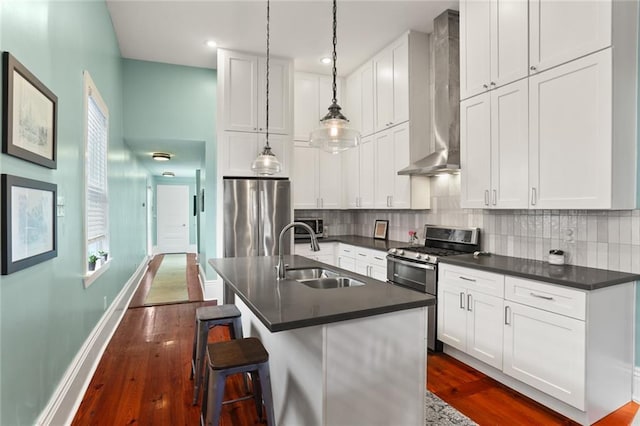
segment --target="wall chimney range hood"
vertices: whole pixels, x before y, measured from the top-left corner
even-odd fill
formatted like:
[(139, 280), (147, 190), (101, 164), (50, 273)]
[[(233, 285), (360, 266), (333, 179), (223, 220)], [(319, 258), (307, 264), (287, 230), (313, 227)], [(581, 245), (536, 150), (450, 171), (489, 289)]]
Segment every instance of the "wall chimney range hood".
[(399, 175), (413, 175), (432, 176), (437, 174), (458, 172), (460, 168), (460, 147), (459, 86), (459, 12), (451, 10), (446, 10), (434, 20), (433, 43), (434, 101), (433, 109), (434, 125), (434, 151), (398, 172)]

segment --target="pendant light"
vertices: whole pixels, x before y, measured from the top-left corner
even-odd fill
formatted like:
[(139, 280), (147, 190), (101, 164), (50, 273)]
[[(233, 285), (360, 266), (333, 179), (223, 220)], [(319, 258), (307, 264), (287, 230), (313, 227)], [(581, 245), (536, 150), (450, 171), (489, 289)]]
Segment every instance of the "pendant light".
[(265, 122), (266, 132), (266, 138), (265, 145), (262, 152), (253, 162), (251, 166), (251, 170), (261, 175), (272, 175), (281, 172), (281, 165), (278, 159), (272, 152), (269, 143), (269, 69), (270, 53), (269, 49), (270, 31), (269, 23), (270, 19), (270, 2), (267, 0), (267, 26), (266, 61), (266, 118)]
[(332, 71), (333, 81), (333, 94), (332, 103), (328, 109), (330, 111), (320, 120), (321, 126), (310, 133), (310, 145), (331, 153), (337, 153), (358, 146), (360, 142), (360, 133), (356, 130), (349, 128), (349, 120), (340, 112), (341, 108), (337, 103), (337, 88), (336, 84), (337, 72), (336, 66), (337, 56), (336, 52), (337, 36), (337, 7), (336, 0), (333, 0), (333, 67)]

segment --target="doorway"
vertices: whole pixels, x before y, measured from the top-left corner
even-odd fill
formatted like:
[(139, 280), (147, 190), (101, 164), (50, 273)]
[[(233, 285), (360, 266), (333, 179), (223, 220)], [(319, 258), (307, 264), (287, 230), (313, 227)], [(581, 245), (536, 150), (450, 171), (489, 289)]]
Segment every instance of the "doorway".
[(189, 195), (189, 186), (185, 185), (157, 185), (156, 189), (157, 193), (157, 218), (156, 222), (157, 226), (156, 232), (157, 250), (158, 253), (181, 253), (189, 251), (189, 237), (190, 233), (189, 224), (189, 208), (190, 204)]

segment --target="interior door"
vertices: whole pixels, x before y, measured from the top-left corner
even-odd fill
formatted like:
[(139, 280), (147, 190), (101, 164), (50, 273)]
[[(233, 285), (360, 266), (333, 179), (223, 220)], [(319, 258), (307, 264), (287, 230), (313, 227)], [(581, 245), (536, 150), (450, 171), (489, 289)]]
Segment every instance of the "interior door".
[(191, 203), (189, 199), (189, 187), (186, 185), (158, 185), (156, 190), (157, 192), (157, 250), (161, 253), (166, 253), (187, 252), (189, 248), (189, 214)]

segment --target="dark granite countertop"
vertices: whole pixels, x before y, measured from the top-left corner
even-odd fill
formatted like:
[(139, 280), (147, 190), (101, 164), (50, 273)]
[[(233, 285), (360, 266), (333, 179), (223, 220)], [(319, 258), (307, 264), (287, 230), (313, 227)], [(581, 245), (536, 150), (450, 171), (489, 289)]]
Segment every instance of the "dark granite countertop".
[(289, 269), (320, 266), (339, 272), (344, 276), (353, 277), (366, 283), (364, 286), (332, 289), (315, 289), (293, 280), (277, 280), (275, 269), (277, 262), (277, 256), (209, 259), (209, 263), (236, 294), (264, 324), (270, 331), (275, 332), (365, 317), (435, 304), (435, 297), (422, 293), (406, 289), (300, 256), (289, 255), (284, 257)]
[(556, 284), (583, 290), (594, 290), (618, 284), (640, 280), (640, 275), (615, 271), (570, 265), (552, 265), (547, 262), (535, 260), (496, 255), (474, 257), (472, 254), (443, 257), (439, 262), (473, 268)]
[[(318, 240), (320, 243), (325, 242), (339, 242), (360, 247), (384, 251), (387, 251), (392, 248), (405, 247), (409, 245), (409, 243), (405, 242), (390, 240), (380, 240), (370, 237), (366, 237), (354, 235), (340, 235), (336, 236), (333, 236), (322, 238)], [(304, 243), (309, 244), (308, 240), (305, 241), (297, 240), (295, 244)]]

